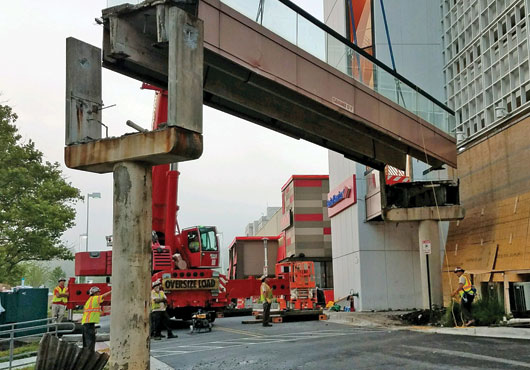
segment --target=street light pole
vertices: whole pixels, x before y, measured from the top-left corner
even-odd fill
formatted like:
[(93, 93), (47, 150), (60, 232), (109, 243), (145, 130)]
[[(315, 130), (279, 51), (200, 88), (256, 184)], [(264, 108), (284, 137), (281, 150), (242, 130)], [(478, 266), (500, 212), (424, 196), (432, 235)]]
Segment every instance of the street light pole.
[(88, 252), (88, 248), (89, 228), (89, 201), (91, 197), (94, 198), (101, 198), (101, 193), (97, 192), (93, 192), (95, 193), (87, 193), (87, 206), (86, 225), (86, 252)]

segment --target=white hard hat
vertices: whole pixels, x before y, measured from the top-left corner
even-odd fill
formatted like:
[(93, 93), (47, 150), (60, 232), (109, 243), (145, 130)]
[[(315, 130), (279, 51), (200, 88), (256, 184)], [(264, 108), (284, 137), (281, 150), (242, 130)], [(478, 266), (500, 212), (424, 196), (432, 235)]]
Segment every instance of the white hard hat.
[(62, 277), (58, 279), (58, 282), (62, 281), (66, 281), (66, 278)]
[(157, 281), (152, 282), (152, 286), (153, 288), (157, 286), (162, 285), (161, 279), (160, 278), (156, 280)]
[(90, 288), (89, 293), (91, 295), (96, 294), (94, 293), (100, 292), (100, 288), (96, 286), (94, 286)]

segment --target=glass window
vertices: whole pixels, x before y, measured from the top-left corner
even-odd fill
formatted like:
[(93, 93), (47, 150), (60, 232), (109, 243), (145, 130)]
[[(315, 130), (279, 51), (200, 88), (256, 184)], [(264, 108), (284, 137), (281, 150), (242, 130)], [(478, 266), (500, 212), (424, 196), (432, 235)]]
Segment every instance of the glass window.
[(199, 229), (201, 237), (202, 251), (217, 251), (218, 249), (216, 236), (216, 232), (215, 228), (204, 228), (204, 227)]
[(192, 231), (188, 233), (188, 247), (191, 252), (196, 253), (194, 252), (199, 252), (200, 248), (200, 244), (198, 236), (196, 231)]

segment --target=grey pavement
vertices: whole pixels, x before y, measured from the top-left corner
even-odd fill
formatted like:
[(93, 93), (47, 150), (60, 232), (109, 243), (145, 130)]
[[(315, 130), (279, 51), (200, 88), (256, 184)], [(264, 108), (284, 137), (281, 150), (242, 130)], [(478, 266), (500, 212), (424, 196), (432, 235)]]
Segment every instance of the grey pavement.
[(212, 333), (188, 334), (186, 329), (175, 329), (180, 338), (151, 342), (151, 356), (175, 369), (362, 369), (479, 369), (521, 369), (530, 368), (530, 354), (527, 341), (466, 336), (459, 336), (375, 327), (358, 327), (323, 321), (296, 322), (277, 324), (270, 328), (265, 328), (259, 325), (241, 325), (241, 316), (216, 320)]

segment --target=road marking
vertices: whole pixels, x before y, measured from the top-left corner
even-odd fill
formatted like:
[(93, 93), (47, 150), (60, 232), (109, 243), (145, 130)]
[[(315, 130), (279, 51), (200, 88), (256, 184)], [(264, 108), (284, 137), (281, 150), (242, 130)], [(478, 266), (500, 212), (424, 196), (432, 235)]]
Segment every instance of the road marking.
[(444, 349), (432, 348), (427, 348), (418, 346), (414, 346), (404, 345), (403, 347), (409, 348), (421, 351), (433, 353), (440, 353), (452, 356), (456, 356), (469, 359), (470, 358), (474, 359), (500, 363), (516, 366), (522, 366), (520, 367), (530, 368), (530, 364), (526, 362), (517, 361), (484, 355), (477, 354), (469, 352), (448, 350)]
[(242, 330), (235, 329), (219, 326), (216, 325), (215, 328), (220, 330), (233, 333), (238, 334), (246, 335), (256, 337), (262, 337), (265, 335), (263, 334), (257, 334)]
[[(233, 339), (233, 340), (238, 342), (222, 341), (215, 341), (202, 343), (198, 343), (194, 346), (198, 349), (187, 351), (181, 354), (188, 354), (205, 351), (211, 351), (213, 348), (204, 348), (203, 349), (204, 345), (215, 344), (231, 344), (230, 346), (218, 348), (220, 349), (229, 347), (230, 348), (254, 345), (258, 344), (260, 345), (273, 343), (292, 342), (307, 340), (327, 338), (341, 336), (351, 335), (352, 334), (349, 330), (348, 332), (332, 333), (322, 333), (325, 335), (319, 335), (301, 336), (283, 339), (270, 336), (264, 336), (255, 342), (242, 342), (246, 339), (250, 341), (254, 341), (258, 338), (252, 337)], [(166, 357), (168, 356), (179, 355), (179, 352), (175, 354), (169, 353), (154, 356), (157, 358)], [(266, 338), (271, 339), (266, 342), (261, 340)], [(315, 334), (319, 332), (306, 332), (308, 333)]]

